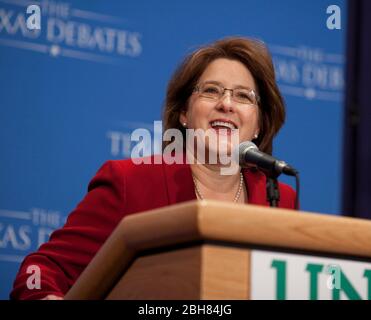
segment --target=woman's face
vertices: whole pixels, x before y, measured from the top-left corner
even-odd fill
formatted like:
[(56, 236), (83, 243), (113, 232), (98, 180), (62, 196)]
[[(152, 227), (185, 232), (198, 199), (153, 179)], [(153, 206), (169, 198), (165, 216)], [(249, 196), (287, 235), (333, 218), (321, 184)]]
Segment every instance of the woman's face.
[[(179, 120), (182, 124), (186, 123), (186, 127), (190, 129), (215, 130), (219, 141), (221, 135), (229, 137), (228, 141), (228, 154), (234, 145), (231, 141), (232, 128), (238, 129), (238, 135), (239, 143), (248, 140), (252, 140), (259, 132), (259, 111), (257, 105), (245, 104), (233, 100), (231, 91), (226, 90), (223, 96), (218, 100), (214, 100), (200, 95), (200, 92), (194, 92), (189, 99), (187, 111), (182, 112)], [(208, 83), (212, 82), (218, 84), (222, 87), (230, 89), (241, 88), (246, 88), (253, 89), (257, 94), (257, 90), (253, 76), (247, 68), (239, 61), (222, 58), (218, 58), (209, 64), (199, 79), (197, 84)], [(206, 146), (207, 150), (210, 147)]]

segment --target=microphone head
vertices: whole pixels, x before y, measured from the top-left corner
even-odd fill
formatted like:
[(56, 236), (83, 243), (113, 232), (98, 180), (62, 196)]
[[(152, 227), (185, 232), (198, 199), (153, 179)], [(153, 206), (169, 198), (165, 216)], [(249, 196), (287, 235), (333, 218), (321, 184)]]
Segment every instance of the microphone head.
[(247, 149), (258, 149), (258, 148), (253, 142), (249, 141), (245, 141), (239, 144), (239, 154), (243, 153)]
[(239, 144), (239, 158), (240, 164), (244, 164), (245, 162), (245, 155), (246, 151), (251, 150), (258, 150), (258, 148), (253, 142), (249, 141), (245, 141)]

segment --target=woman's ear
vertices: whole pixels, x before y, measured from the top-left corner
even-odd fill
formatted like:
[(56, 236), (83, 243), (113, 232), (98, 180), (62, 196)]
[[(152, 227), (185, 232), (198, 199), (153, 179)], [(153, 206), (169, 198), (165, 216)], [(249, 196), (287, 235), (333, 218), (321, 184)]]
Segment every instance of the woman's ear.
[(186, 111), (184, 110), (182, 111), (181, 112), (179, 117), (179, 121), (183, 127), (186, 127), (187, 125), (187, 118)]

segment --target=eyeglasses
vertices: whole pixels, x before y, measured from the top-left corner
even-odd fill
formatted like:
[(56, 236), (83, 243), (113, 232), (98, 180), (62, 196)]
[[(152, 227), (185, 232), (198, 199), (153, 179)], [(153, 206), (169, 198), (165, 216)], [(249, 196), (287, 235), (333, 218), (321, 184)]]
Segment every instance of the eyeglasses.
[(252, 105), (259, 105), (260, 98), (253, 89), (245, 88), (239, 88), (231, 89), (225, 88), (221, 85), (216, 83), (210, 82), (205, 82), (195, 86), (194, 92), (198, 92), (200, 96), (211, 100), (218, 101), (222, 98), (227, 90), (231, 92), (231, 98), (236, 102), (241, 104)]

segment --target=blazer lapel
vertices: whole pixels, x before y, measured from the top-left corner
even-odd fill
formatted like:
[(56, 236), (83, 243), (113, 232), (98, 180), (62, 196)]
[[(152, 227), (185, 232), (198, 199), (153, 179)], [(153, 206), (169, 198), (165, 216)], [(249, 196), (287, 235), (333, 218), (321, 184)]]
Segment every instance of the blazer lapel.
[(244, 169), (242, 170), (244, 177), (245, 185), (247, 186), (248, 200), (248, 204), (254, 204), (268, 206), (270, 205), (267, 203), (266, 194), (266, 176), (260, 171), (254, 171), (250, 169)]
[(196, 197), (192, 175), (190, 165), (185, 163), (185, 159), (183, 158), (180, 164), (168, 164), (164, 163), (163, 167), (167, 189), (168, 201), (170, 205), (173, 204), (197, 199)]

